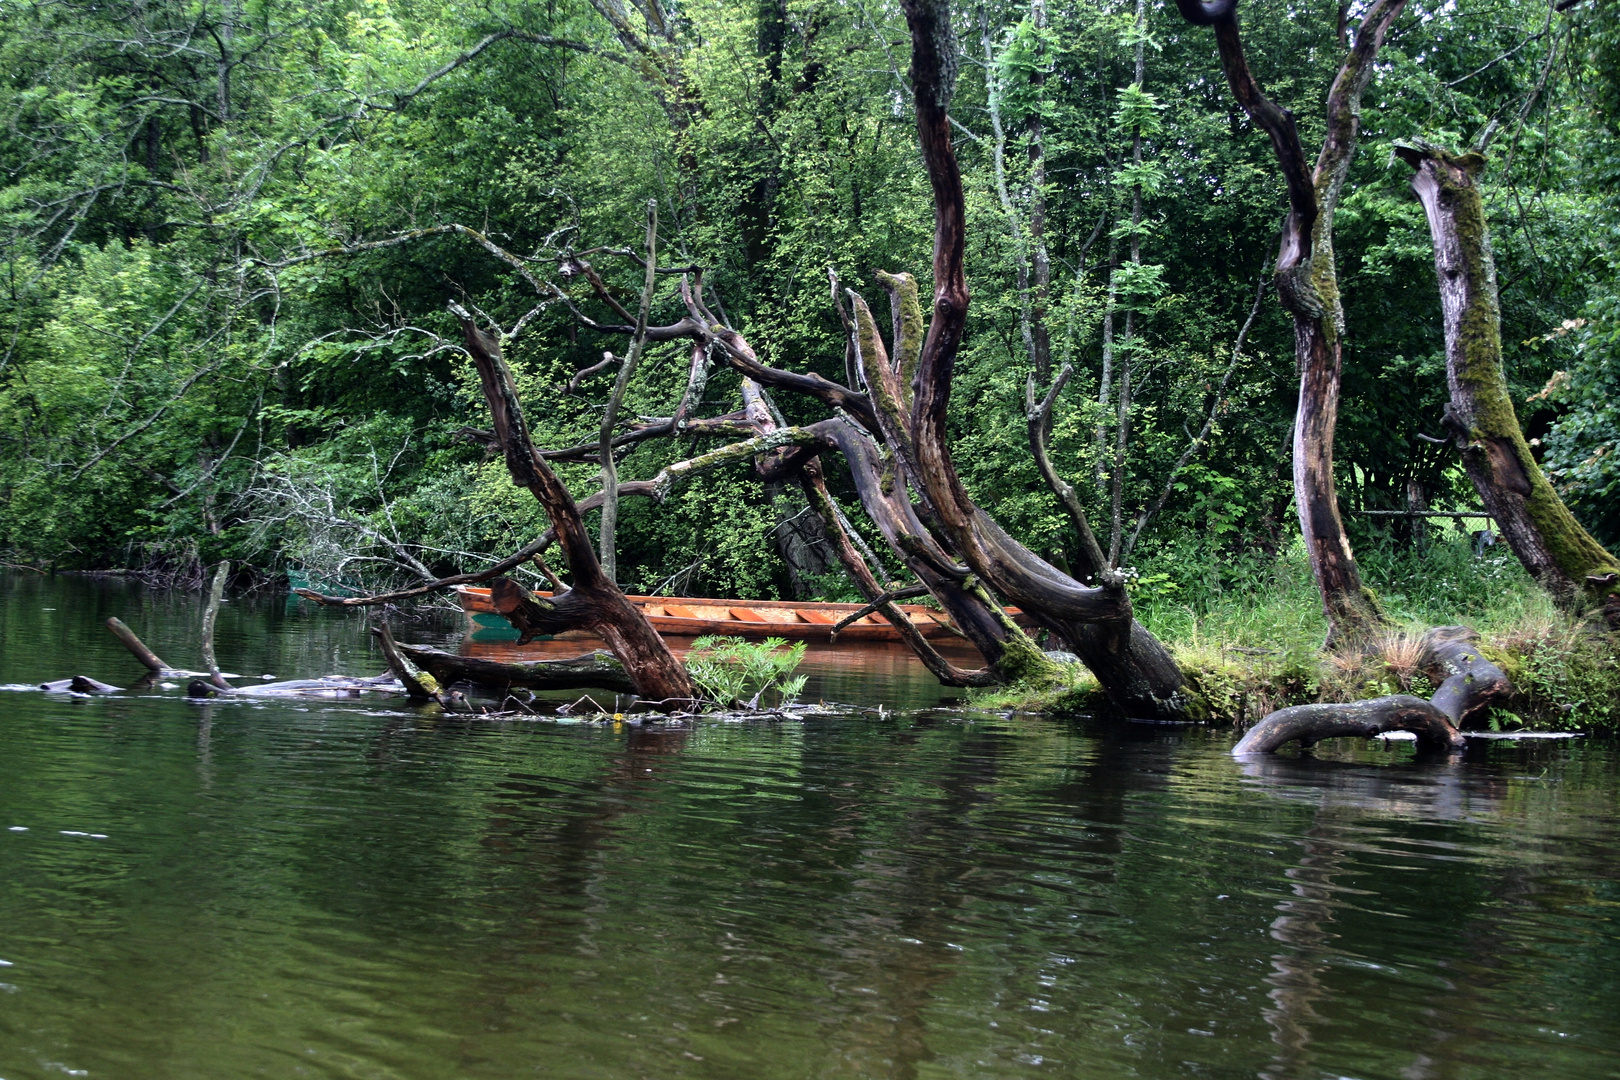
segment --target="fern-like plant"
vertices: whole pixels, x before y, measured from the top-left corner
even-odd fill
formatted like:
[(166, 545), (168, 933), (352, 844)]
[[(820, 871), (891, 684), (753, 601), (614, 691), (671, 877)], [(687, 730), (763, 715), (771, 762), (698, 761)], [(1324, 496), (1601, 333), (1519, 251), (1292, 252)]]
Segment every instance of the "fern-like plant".
[(805, 655), (806, 645), (801, 641), (788, 646), (785, 640), (773, 637), (757, 643), (736, 637), (706, 636), (696, 640), (686, 658), (687, 670), (708, 699), (723, 707), (738, 705), (752, 709), (760, 706), (761, 700), (773, 695), (778, 705), (792, 704), (803, 690), (807, 677), (792, 675)]

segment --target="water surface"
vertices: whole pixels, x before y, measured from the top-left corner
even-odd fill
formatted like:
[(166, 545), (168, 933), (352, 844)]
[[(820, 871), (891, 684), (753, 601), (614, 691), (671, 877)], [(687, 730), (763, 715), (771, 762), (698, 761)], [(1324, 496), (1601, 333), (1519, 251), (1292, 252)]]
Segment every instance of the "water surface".
[[(405, 1078), (1310, 1077), (1620, 1076), (1620, 758), (1607, 742), (1478, 743), (1455, 765), (1415, 763), (1409, 747), (1325, 747), (1318, 756), (1243, 765), (1229, 759), (1230, 734), (1187, 727), (1008, 718), (946, 705), (931, 680), (904, 672), (862, 682), (863, 692), (911, 711), (681, 729), (438, 718), (381, 701), (188, 703), (172, 692), (88, 699), (18, 690), (0, 695), (0, 1078)], [(125, 684), (139, 672), (98, 621), (118, 613), (174, 664), (194, 663), (195, 599), (122, 587), (0, 576), (0, 684), (82, 674)], [(220, 661), (241, 674), (373, 674), (379, 666), (358, 619), (274, 601), (226, 605)], [(450, 645), (448, 632), (423, 626), (400, 636)]]

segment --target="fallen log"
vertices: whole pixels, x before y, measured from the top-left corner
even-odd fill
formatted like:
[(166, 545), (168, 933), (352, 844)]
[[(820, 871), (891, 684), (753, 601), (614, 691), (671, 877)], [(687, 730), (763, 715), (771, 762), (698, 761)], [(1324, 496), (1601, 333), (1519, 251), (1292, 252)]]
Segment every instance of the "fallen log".
[(378, 639), (392, 674), (402, 685), (408, 698), (414, 701), (432, 701), (441, 704), (445, 702), (438, 683), (432, 675), (421, 670), (401, 654), (387, 623), (383, 622), (373, 628), (372, 632)]
[(219, 697), (270, 698), (340, 694), (355, 695), (366, 692), (375, 692), (399, 694), (404, 692), (402, 686), (392, 673), (385, 673), (377, 676), (357, 678), (333, 675), (310, 679), (285, 680), (243, 687), (221, 688), (212, 684), (204, 677), (193, 678), (187, 687), (187, 695), (196, 698)]
[(1416, 735), (1421, 752), (1459, 750), (1465, 740), (1458, 727), (1476, 718), (1511, 691), (1510, 679), (1471, 643), (1478, 637), (1469, 627), (1452, 626), (1433, 629), (1424, 636), (1424, 666), (1432, 676), (1444, 676), (1430, 701), (1406, 693), (1349, 703), (1321, 703), (1288, 707), (1271, 713), (1250, 729), (1231, 751), (1235, 757), (1270, 753), (1295, 740), (1306, 748), (1328, 737), (1371, 737), (1393, 731), (1405, 731)]
[(120, 692), (122, 688), (81, 675), (66, 679), (49, 681), (40, 684), (40, 689), (49, 692), (98, 693), (111, 693)]
[[(505, 663), (460, 656), (429, 647), (400, 644), (398, 648), (401, 654), (430, 673), (444, 687), (463, 680), (497, 690), (519, 687), (538, 690), (596, 688), (622, 693), (634, 693), (634, 687), (623, 665), (608, 652), (600, 650), (570, 659)], [(692, 700), (687, 698), (672, 699), (684, 701)]]
[(116, 617), (111, 617), (105, 622), (108, 628), (142, 664), (155, 674), (162, 675), (173, 670), (149, 648), (141, 640), (129, 627)]
[(171, 667), (154, 653), (127, 625), (114, 616), (105, 621), (108, 628), (143, 666), (147, 667), (152, 676), (163, 678), (180, 678), (207, 677), (209, 673)]

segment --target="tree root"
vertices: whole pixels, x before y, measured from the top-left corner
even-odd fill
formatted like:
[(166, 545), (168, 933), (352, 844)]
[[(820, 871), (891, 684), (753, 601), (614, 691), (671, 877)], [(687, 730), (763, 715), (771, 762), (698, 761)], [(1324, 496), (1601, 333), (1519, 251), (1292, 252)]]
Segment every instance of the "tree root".
[(1511, 684), (1504, 672), (1480, 653), (1472, 643), (1478, 637), (1469, 627), (1454, 626), (1431, 629), (1423, 639), (1424, 665), (1432, 674), (1445, 676), (1429, 702), (1411, 695), (1394, 695), (1344, 704), (1324, 703), (1295, 706), (1274, 711), (1250, 729), (1232, 750), (1234, 757), (1271, 753), (1294, 740), (1307, 747), (1322, 739), (1353, 736), (1370, 737), (1392, 731), (1407, 731), (1417, 736), (1420, 751), (1448, 751), (1460, 749), (1465, 739), (1457, 728), (1479, 716), (1511, 692)]

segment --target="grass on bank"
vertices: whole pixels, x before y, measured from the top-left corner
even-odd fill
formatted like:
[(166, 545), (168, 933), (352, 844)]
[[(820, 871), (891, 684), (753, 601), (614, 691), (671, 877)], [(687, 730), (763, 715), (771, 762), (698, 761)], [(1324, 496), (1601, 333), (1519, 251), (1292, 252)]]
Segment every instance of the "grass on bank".
[[(1435, 626), (1465, 624), (1482, 634), (1482, 650), (1512, 678), (1516, 694), (1488, 720), (1501, 730), (1528, 727), (1547, 730), (1620, 728), (1620, 644), (1561, 613), (1501, 543), (1476, 555), (1468, 536), (1445, 536), (1419, 548), (1376, 547), (1358, 552), (1361, 568), (1395, 627), (1374, 654), (1330, 657), (1319, 649), (1328, 630), (1303, 550), (1299, 545), (1277, 557), (1212, 556), (1192, 550), (1169, 550), (1139, 569), (1132, 590), (1138, 619), (1168, 645), (1198, 691), (1205, 719), (1250, 724), (1277, 707), (1316, 701), (1345, 701), (1405, 691), (1427, 697), (1434, 689), (1419, 668), (1421, 635)], [(1100, 690), (1090, 675), (1080, 671), (1071, 690), (1038, 695), (1003, 689), (975, 699), (985, 706), (1085, 712), (1102, 705)]]

